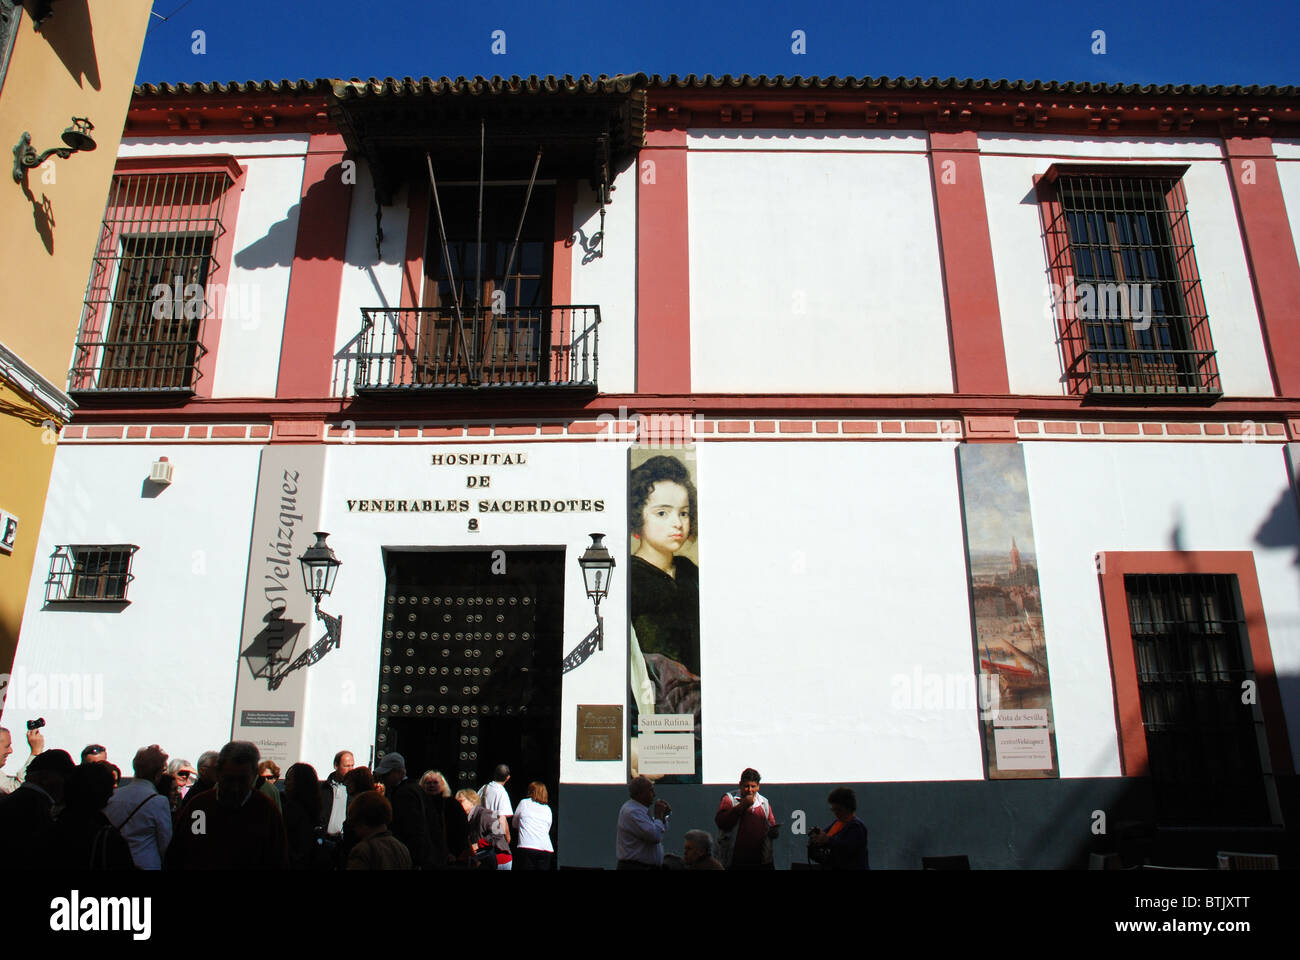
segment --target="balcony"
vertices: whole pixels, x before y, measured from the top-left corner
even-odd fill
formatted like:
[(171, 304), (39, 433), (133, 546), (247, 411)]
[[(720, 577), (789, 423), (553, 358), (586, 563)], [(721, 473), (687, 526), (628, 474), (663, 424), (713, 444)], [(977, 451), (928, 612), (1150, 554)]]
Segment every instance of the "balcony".
[(362, 309), (362, 328), (356, 340), (354, 388), (358, 394), (476, 389), (569, 391), (594, 394), (597, 388), (599, 306), (511, 307), (499, 315), (484, 307), (376, 308)]
[(69, 392), (84, 402), (89, 399), (125, 395), (153, 395), (192, 396), (198, 376), (197, 362), (207, 352), (195, 336), (184, 336), (183, 332), (175, 339), (81, 339), (77, 341), (69, 382)]
[(1145, 401), (1196, 399), (1212, 402), (1223, 396), (1214, 350), (1187, 350), (1126, 348), (1122, 349), (1087, 349), (1066, 372), (1074, 392), (1105, 401), (1131, 397)]

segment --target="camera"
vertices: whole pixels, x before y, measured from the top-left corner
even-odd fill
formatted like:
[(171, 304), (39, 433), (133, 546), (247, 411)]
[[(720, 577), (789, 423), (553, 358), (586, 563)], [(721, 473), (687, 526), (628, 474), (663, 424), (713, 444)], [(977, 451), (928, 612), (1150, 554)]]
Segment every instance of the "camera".
[(46, 722), (44, 718), (36, 718), (38, 719), (26, 721), (26, 727), (29, 732), (40, 728), (44, 726)]

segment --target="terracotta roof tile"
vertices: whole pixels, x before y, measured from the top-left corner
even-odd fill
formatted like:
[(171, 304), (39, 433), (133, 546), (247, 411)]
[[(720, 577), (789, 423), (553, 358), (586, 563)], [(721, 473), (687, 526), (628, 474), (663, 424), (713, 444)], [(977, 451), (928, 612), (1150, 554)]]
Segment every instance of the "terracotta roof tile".
[(1293, 86), (1094, 83), (980, 78), (862, 77), (810, 77), (775, 75), (651, 75), (636, 73), (593, 77), (589, 75), (431, 78), (338, 79), (142, 84), (135, 87), (137, 97), (252, 94), (265, 93), (331, 93), (338, 98), (378, 96), (516, 94), (569, 92), (578, 93), (624, 93), (634, 90), (781, 90), (800, 89), (835, 91), (974, 92), (1020, 94), (1071, 94), (1156, 97), (1300, 98), (1300, 88)]

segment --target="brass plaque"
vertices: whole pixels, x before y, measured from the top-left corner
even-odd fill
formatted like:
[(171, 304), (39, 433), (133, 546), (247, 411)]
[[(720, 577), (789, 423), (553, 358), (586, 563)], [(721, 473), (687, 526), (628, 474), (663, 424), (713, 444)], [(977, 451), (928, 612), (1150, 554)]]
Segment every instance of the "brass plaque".
[(580, 761), (621, 761), (623, 757), (623, 705), (578, 705), (576, 759)]

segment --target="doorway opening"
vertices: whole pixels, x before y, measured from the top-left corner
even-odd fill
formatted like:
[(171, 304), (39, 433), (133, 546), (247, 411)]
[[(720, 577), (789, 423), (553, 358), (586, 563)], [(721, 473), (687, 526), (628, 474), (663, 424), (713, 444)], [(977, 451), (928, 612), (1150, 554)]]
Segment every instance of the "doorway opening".
[(563, 627), (564, 547), (490, 547), (482, 549), (410, 550), (384, 549), (386, 580), (375, 758), (394, 751), (402, 753), (412, 779), (431, 769), (441, 770), (451, 790), (481, 790), (498, 764), (508, 764), (512, 775), (506, 787), (514, 807), (526, 794), (531, 779), (546, 783), (555, 825), (558, 821)]

